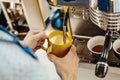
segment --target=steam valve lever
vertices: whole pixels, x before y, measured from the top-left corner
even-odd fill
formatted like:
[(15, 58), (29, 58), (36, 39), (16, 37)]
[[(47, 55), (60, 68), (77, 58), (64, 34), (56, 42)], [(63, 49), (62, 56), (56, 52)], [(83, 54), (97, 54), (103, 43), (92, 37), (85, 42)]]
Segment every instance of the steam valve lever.
[(103, 52), (101, 55), (101, 58), (100, 56), (99, 60), (96, 65), (95, 74), (96, 76), (102, 78), (106, 76), (108, 69), (108, 67), (107, 60), (110, 49), (112, 40), (112, 36), (110, 35), (112, 35), (112, 31), (108, 31), (106, 35), (106, 38), (104, 43)]

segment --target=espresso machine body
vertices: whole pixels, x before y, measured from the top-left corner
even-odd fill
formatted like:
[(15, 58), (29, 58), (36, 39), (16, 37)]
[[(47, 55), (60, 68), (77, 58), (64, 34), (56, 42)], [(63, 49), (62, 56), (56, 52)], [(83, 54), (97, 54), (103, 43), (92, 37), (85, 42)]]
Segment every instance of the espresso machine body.
[[(78, 9), (82, 9), (78, 14), (80, 13), (82, 15), (78, 17), (81, 18), (83, 18), (79, 23), (83, 24), (82, 25), (82, 28), (78, 30), (78, 29), (77, 27), (77, 31), (79, 31), (86, 25), (89, 27), (85, 29), (90, 29), (89, 26), (94, 26), (99, 27), (99, 28), (104, 31), (102, 31), (106, 38), (105, 39), (103, 51), (100, 58), (99, 59), (96, 65), (95, 71), (95, 75), (98, 77), (102, 78), (106, 76), (108, 70), (108, 66), (107, 61), (110, 50), (111, 44), (113, 40), (113, 38), (117, 38), (119, 37), (119, 33), (118, 33), (120, 30), (120, 10), (119, 6), (120, 4), (120, 0), (68, 0), (70, 1), (62, 0), (57, 0), (57, 5), (68, 6), (74, 6), (81, 7)], [(76, 10), (74, 8), (73, 12), (74, 14)], [(88, 16), (88, 18), (86, 18), (84, 17)], [(85, 25), (83, 25), (84, 22)], [(93, 23), (95, 24), (92, 24)], [(80, 24), (79, 25), (80, 27)], [(94, 31), (93, 32), (94, 34)]]

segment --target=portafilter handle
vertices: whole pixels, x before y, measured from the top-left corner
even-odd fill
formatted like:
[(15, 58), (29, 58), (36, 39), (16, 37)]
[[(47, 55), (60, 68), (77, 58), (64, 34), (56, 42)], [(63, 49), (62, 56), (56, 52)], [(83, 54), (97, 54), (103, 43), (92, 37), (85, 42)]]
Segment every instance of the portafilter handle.
[(96, 65), (95, 71), (95, 75), (100, 78), (102, 78), (106, 76), (108, 70), (108, 66), (107, 62), (98, 62)]
[(95, 71), (95, 75), (100, 78), (104, 78), (106, 75), (108, 70), (108, 66), (107, 61), (108, 55), (111, 47), (112, 37), (112, 32), (110, 31), (108, 31), (106, 35), (106, 36), (103, 49), (103, 53), (102, 53), (100, 58), (99, 59), (99, 60), (96, 65)]

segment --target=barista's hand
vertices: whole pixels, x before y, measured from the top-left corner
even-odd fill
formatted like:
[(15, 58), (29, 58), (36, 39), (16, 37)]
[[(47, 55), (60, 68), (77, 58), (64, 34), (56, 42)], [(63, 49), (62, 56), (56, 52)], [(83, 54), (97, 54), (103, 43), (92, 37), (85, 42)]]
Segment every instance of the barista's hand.
[(38, 30), (32, 30), (28, 32), (28, 33), (22, 42), (22, 43), (30, 48), (34, 51), (35, 51), (40, 48), (42, 47), (40, 46), (42, 46), (44, 42), (47, 37), (45, 34), (45, 32), (41, 32)]
[(58, 74), (61, 76), (62, 80), (76, 80), (77, 76), (78, 67), (79, 63), (79, 59), (76, 53), (76, 49), (75, 46), (72, 46), (70, 50), (67, 55), (62, 58), (57, 57), (52, 54), (49, 54), (48, 52), (48, 56), (51, 61), (55, 64)]

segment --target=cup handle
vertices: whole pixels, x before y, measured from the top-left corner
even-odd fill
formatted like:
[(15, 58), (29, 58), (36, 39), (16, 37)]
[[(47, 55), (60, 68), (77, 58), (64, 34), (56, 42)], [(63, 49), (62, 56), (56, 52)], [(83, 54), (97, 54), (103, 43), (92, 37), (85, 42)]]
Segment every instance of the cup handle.
[(43, 46), (45, 43), (40, 47), (47, 52), (49, 46), (49, 42), (48, 38), (46, 39), (48, 43), (47, 46), (48, 47)]
[(47, 48), (43, 46), (41, 46), (42, 49), (46, 51), (47, 51), (48, 48)]

